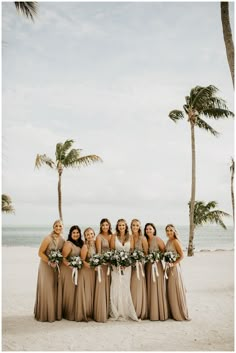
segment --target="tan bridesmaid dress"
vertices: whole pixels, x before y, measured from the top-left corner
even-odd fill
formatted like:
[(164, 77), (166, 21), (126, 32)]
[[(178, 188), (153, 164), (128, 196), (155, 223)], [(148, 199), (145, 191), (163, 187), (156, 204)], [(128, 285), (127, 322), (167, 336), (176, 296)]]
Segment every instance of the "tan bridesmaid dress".
[[(64, 264), (62, 264), (61, 269), (61, 280), (59, 286), (59, 293), (61, 293), (62, 297), (62, 316), (64, 319), (71, 320), (71, 321), (75, 320), (75, 295), (77, 288), (77, 286), (73, 283), (72, 276), (72, 269)], [(66, 243), (69, 243), (71, 247), (71, 251), (67, 257), (68, 262), (71, 256), (80, 256), (81, 251), (81, 247), (77, 246), (70, 241), (66, 241)], [(79, 280), (80, 276), (80, 270), (78, 270), (78, 285), (80, 284)]]
[[(144, 278), (142, 275), (140, 268), (139, 269), (139, 278), (138, 280), (136, 267), (132, 267), (131, 280), (131, 294), (135, 310), (138, 318), (143, 320), (148, 318), (147, 317), (148, 313), (147, 302), (147, 296), (146, 279), (145, 274), (144, 265), (141, 266), (143, 266)], [(135, 244), (135, 249), (138, 250), (143, 251), (142, 242), (142, 236), (140, 239), (140, 236)]]
[[(58, 277), (58, 271), (51, 267), (44, 261), (40, 258), (40, 264), (39, 264), (37, 285), (36, 294), (36, 300), (34, 310), (35, 319), (42, 322), (51, 322), (61, 319), (61, 311), (62, 299), (60, 295), (58, 295), (58, 282), (60, 282), (60, 277)], [(45, 252), (48, 257), (51, 250), (59, 250), (61, 251), (65, 241), (63, 237), (59, 236), (57, 239), (54, 235), (49, 235), (51, 238), (50, 242)]]
[[(148, 318), (154, 321), (159, 320), (163, 321), (168, 319), (168, 311), (166, 291), (166, 287), (165, 283), (163, 267), (161, 261), (158, 261), (157, 266), (159, 277), (155, 276), (155, 282), (153, 281), (152, 270), (152, 265), (149, 261), (146, 265), (146, 275), (147, 291), (148, 313)], [(156, 236), (153, 236), (149, 247), (149, 251), (159, 250)]]
[[(77, 289), (75, 300), (75, 321), (89, 321), (93, 319), (94, 304), (95, 282), (95, 277), (96, 273), (94, 268), (88, 268), (84, 266), (80, 270)], [(96, 253), (95, 245), (88, 247), (88, 251), (86, 259), (88, 263), (91, 256)]]
[[(171, 318), (178, 321), (186, 320), (190, 320), (188, 313), (188, 310), (186, 301), (185, 288), (183, 282), (181, 271), (181, 267), (179, 263), (175, 266), (167, 269), (167, 277), (168, 275), (167, 284), (167, 296), (169, 305), (170, 313)], [(166, 251), (171, 251), (177, 253), (174, 245), (171, 240), (168, 240), (166, 246)]]
[[(101, 282), (99, 282), (97, 276), (96, 277), (95, 293), (94, 304), (94, 320), (98, 322), (106, 322), (108, 318), (109, 314), (110, 300), (110, 286), (111, 280), (110, 273), (108, 276), (107, 273), (108, 265), (102, 265), (101, 276)], [(109, 244), (108, 240), (106, 240), (100, 233), (101, 239), (101, 249), (102, 253), (103, 253), (110, 250)]]

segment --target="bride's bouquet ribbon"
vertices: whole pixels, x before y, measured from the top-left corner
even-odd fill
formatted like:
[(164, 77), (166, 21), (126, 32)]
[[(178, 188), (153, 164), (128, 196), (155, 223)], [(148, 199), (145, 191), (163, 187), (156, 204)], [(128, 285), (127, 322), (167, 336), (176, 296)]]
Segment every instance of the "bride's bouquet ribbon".
[(72, 271), (72, 281), (76, 286), (78, 283), (78, 270), (75, 266)]
[(152, 265), (152, 276), (153, 282), (156, 282), (156, 277), (159, 277), (158, 268), (157, 269), (157, 264), (159, 260), (156, 260)]

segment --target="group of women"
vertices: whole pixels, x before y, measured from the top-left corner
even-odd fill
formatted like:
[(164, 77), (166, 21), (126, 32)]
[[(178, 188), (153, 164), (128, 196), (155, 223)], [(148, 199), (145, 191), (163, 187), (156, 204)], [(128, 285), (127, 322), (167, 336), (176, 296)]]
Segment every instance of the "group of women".
[[(36, 320), (52, 322), (63, 318), (68, 320), (81, 321), (94, 320), (98, 322), (104, 322), (108, 320), (126, 320), (131, 319), (137, 321), (146, 319), (163, 321), (169, 318), (180, 321), (189, 319), (185, 290), (182, 278), (180, 262), (183, 258), (183, 252), (177, 231), (173, 225), (169, 224), (165, 228), (168, 239), (166, 245), (156, 233), (156, 226), (152, 223), (146, 223), (142, 234), (140, 221), (136, 219), (131, 220), (131, 233), (127, 223), (123, 218), (117, 221), (115, 233), (113, 235), (110, 221), (105, 218), (100, 221), (100, 232), (96, 237), (93, 228), (85, 228), (83, 241), (80, 229), (77, 225), (71, 226), (67, 241), (62, 237), (63, 223), (59, 220), (54, 222), (52, 233), (43, 240), (39, 249), (40, 263), (39, 268), (34, 312)], [(110, 272), (106, 264), (102, 265), (99, 278), (96, 269), (90, 267), (89, 258), (95, 254), (101, 254), (113, 249), (126, 251), (141, 250), (146, 255), (152, 251), (170, 251), (178, 255), (176, 261), (168, 264), (165, 276), (162, 262), (158, 260), (154, 273), (152, 263), (148, 262), (140, 267), (124, 267), (122, 276), (120, 270), (113, 266)], [(72, 270), (69, 260), (71, 256), (80, 256), (83, 262), (83, 266), (78, 272), (78, 281), (72, 281)], [(50, 250), (61, 250), (63, 257), (63, 263), (56, 269), (57, 265), (49, 260)]]

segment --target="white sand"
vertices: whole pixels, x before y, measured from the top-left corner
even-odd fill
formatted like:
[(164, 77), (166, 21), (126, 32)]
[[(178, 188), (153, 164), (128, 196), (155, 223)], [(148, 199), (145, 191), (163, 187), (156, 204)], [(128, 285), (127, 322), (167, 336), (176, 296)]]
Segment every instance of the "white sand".
[(34, 320), (33, 313), (36, 286), (38, 263), (37, 249), (25, 247), (3, 247), (2, 254), (3, 263), (2, 270), (2, 313), (3, 317), (2, 326), (2, 350), (25, 351), (97, 351), (101, 350), (118, 351), (179, 351), (234, 351), (234, 317), (233, 310), (234, 302), (233, 297), (234, 275), (234, 251), (221, 251), (196, 253), (194, 257), (187, 257), (181, 262), (187, 291), (187, 299), (191, 321), (177, 322), (173, 320), (168, 320), (164, 322), (152, 322), (148, 320), (138, 323), (130, 321), (126, 322), (108, 322), (104, 324), (95, 322), (83, 323), (72, 322), (64, 320), (51, 323), (41, 323)]

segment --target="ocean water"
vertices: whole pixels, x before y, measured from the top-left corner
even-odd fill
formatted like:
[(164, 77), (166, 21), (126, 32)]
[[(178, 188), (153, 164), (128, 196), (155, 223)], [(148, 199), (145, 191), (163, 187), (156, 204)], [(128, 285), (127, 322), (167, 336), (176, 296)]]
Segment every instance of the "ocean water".
[[(218, 226), (212, 225), (208, 225), (196, 229), (194, 243), (195, 251), (210, 250), (210, 251), (219, 250), (230, 250), (234, 249), (234, 231), (232, 226), (228, 226), (226, 231)], [(39, 247), (40, 244), (45, 236), (51, 232), (51, 226), (41, 226), (43, 227), (35, 226), (2, 226), (2, 246), (20, 246)], [(177, 228), (179, 233), (183, 249), (186, 250), (188, 245), (189, 226), (178, 226)], [(157, 233), (165, 243), (167, 239), (165, 233), (164, 226), (157, 226)], [(64, 226), (64, 230), (63, 235), (66, 240), (70, 226)], [(92, 226), (97, 235), (99, 231), (99, 226)], [(80, 226), (82, 232), (88, 226)], [(113, 225), (113, 231), (115, 228)]]

